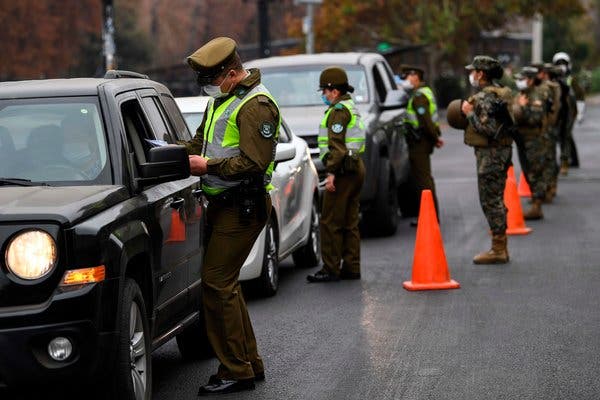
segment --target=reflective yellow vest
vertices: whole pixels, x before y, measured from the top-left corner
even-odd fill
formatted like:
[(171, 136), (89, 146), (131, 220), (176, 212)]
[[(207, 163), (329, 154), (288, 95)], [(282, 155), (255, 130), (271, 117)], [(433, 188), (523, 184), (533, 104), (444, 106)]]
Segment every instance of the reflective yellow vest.
[[(207, 108), (207, 116), (203, 134), (206, 150), (205, 155), (206, 159), (217, 158), (231, 158), (239, 155), (240, 130), (237, 124), (237, 116), (240, 110), (246, 102), (259, 95), (267, 96), (276, 105), (275, 101), (264, 85), (259, 84), (246, 93), (243, 98), (232, 96), (214, 110), (214, 100), (211, 99)], [(202, 181), (202, 188), (208, 195), (216, 195), (226, 190), (240, 185), (243, 179), (224, 179), (216, 175), (206, 174)], [(273, 159), (265, 172), (264, 184), (267, 191), (273, 188), (270, 183), (274, 165)], [(281, 122), (281, 115), (272, 139), (277, 141)]]
[(322, 161), (329, 152), (328, 141), (328, 132), (327, 121), (332, 110), (339, 104), (347, 108), (351, 116), (351, 120), (346, 129), (345, 142), (346, 148), (350, 151), (358, 154), (363, 153), (365, 149), (366, 129), (360, 115), (356, 109), (353, 100), (349, 99), (347, 100), (343, 100), (328, 108), (320, 125), (318, 140), (318, 145), (320, 152), (319, 156)]
[[(415, 95), (418, 93), (425, 95), (429, 102), (429, 112), (431, 116), (433, 123), (437, 126), (439, 126), (439, 117), (437, 111), (437, 107), (434, 95), (431, 89), (426, 86), (417, 88)], [(415, 110), (413, 104), (414, 95), (410, 97), (407, 108), (407, 114), (405, 122), (410, 124), (415, 128), (419, 128), (420, 124)]]

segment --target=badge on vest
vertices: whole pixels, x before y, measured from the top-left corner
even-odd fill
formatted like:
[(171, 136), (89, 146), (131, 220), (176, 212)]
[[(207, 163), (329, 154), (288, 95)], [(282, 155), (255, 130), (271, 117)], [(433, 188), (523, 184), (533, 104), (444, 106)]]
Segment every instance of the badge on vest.
[(418, 107), (417, 109), (417, 113), (420, 115), (424, 115), (426, 110), (425, 109), (424, 107)]
[(273, 123), (268, 121), (263, 121), (265, 122), (262, 122), (259, 128), (260, 133), (264, 138), (269, 139), (273, 137), (275, 133), (276, 128), (274, 124)]
[(332, 125), (331, 130), (335, 133), (341, 133), (343, 131), (344, 127), (342, 124), (338, 123)]

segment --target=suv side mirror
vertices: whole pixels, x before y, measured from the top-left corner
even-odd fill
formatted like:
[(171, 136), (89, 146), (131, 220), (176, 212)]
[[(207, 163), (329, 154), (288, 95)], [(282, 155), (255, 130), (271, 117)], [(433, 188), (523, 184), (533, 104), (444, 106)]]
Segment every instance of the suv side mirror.
[(188, 178), (190, 174), (189, 158), (185, 146), (177, 145), (164, 146), (151, 148), (148, 155), (148, 162), (144, 163), (140, 165), (140, 178), (137, 180), (144, 185), (156, 184), (164, 182)]
[(392, 110), (401, 108), (405, 107), (408, 102), (409, 96), (404, 90), (400, 89), (394, 89), (387, 92), (386, 98), (382, 106), (382, 110)]
[(296, 146), (292, 143), (278, 143), (276, 147), (275, 162), (288, 161), (292, 159), (296, 156)]

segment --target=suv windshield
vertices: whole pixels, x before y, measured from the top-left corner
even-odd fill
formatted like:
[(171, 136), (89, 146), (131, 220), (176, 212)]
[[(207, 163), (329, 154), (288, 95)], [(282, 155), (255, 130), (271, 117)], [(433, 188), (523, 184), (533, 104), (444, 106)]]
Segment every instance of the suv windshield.
[[(323, 105), (321, 97), (321, 93), (318, 89), (320, 73), (329, 65), (304, 65), (306, 66), (274, 68), (260, 68), (261, 74), (261, 81), (267, 87), (278, 103), (279, 106), (288, 107)], [(352, 96), (356, 103), (367, 103), (369, 99), (367, 80), (366, 74), (362, 66), (354, 65), (346, 65), (342, 67), (347, 71), (349, 83), (355, 89)]]
[(0, 100), (0, 177), (5, 178), (29, 180), (33, 182), (54, 182), (68, 184), (110, 184), (110, 171), (107, 165), (107, 147), (98, 104), (95, 98), (80, 97), (16, 100)]

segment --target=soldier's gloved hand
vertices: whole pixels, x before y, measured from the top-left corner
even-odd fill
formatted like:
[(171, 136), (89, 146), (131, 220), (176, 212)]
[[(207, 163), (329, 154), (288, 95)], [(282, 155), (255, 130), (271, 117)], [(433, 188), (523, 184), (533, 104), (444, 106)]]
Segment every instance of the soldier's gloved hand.
[(579, 125), (580, 124), (583, 122), (585, 115), (586, 106), (584, 101), (578, 101), (576, 102), (577, 106), (577, 114), (576, 121)]

